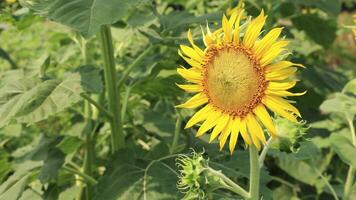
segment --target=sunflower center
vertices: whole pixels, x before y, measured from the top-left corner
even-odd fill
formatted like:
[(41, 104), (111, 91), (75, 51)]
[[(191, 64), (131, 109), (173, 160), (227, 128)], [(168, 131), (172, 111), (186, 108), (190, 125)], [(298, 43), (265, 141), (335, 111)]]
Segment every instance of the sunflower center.
[(213, 104), (216, 107), (231, 115), (236, 116), (243, 117), (250, 112), (261, 102), (267, 83), (265, 79), (263, 71), (250, 51), (241, 46), (226, 46), (214, 47), (208, 50), (204, 74), (204, 91), (209, 98), (209, 102)]

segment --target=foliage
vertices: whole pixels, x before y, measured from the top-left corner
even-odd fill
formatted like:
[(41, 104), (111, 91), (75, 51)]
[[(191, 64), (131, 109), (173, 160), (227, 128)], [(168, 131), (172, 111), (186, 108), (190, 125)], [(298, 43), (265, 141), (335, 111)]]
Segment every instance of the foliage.
[[(219, 151), (217, 142), (209, 143), (208, 136), (194, 137), (196, 130), (183, 128), (192, 111), (175, 110), (174, 106), (187, 97), (174, 84), (183, 82), (176, 73), (177, 65), (186, 65), (177, 55), (178, 44), (187, 44), (186, 33), (190, 28), (198, 45), (203, 45), (201, 29), (208, 21), (213, 30), (219, 25), (221, 16), (227, 9), (237, 5), (238, 1), (170, 0), (17, 0), (0, 1), (0, 200), (75, 199), (119, 200), (130, 199), (217, 199), (224, 200), (242, 198), (231, 190), (219, 187), (223, 179), (214, 177), (205, 168), (215, 169), (244, 188), (248, 188), (249, 156), (242, 142), (237, 142), (238, 149), (232, 156), (226, 148)], [(298, 75), (298, 91), (307, 90), (307, 94), (296, 102), (303, 116), (303, 121), (295, 124), (277, 117), (273, 119), (281, 136), (272, 142), (261, 171), (261, 194), (264, 199), (332, 199), (335, 193), (340, 198), (344, 197), (344, 189), (347, 185), (348, 165), (356, 169), (356, 149), (350, 129), (354, 122), (356, 111), (356, 78), (355, 39), (350, 28), (353, 24), (350, 10), (355, 9), (353, 0), (267, 0), (245, 0), (245, 7), (249, 15), (256, 16), (262, 8), (268, 14), (267, 29), (284, 25), (283, 33), (291, 42), (288, 48), (293, 50), (292, 60), (306, 66)], [(120, 114), (126, 146), (115, 153), (111, 152), (111, 112), (108, 108), (104, 58), (100, 36), (103, 25), (111, 25), (115, 71), (116, 87), (119, 94)], [(352, 182), (348, 198), (356, 199), (356, 183)], [(189, 187), (181, 194), (180, 187)], [(205, 152), (191, 154), (191, 148), (196, 152)]]

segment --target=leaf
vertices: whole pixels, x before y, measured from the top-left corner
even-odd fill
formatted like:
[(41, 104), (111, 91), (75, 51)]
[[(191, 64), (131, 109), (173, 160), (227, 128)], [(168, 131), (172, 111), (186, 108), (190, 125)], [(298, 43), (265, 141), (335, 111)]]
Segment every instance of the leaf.
[(177, 199), (176, 193), (177, 193), (176, 187), (177, 175), (175, 171), (171, 171), (172, 168), (162, 162), (152, 160), (151, 165), (142, 164), (142, 160), (133, 160), (133, 153), (126, 150), (122, 150), (117, 154), (117, 159), (113, 161), (106, 173), (99, 181), (96, 194), (93, 200), (119, 200), (134, 199), (138, 200), (143, 199), (168, 200)]
[(64, 154), (59, 150), (55, 148), (51, 148), (48, 153), (47, 156), (48, 157), (44, 160), (44, 164), (43, 167), (42, 167), (38, 177), (42, 184), (47, 183), (52, 180), (54, 179), (58, 176), (58, 172), (59, 170), (62, 166), (64, 162)]
[(24, 190), (25, 186), (26, 186), (29, 175), (25, 175), (20, 179), (13, 185), (9, 188), (4, 193), (0, 194), (0, 200), (17, 200), (21, 195)]
[(343, 93), (347, 93), (346, 94), (348, 93), (354, 95), (356, 95), (356, 79), (353, 79), (347, 83), (343, 89)]
[(80, 74), (81, 78), (81, 84), (84, 90), (91, 93), (98, 93), (102, 92), (103, 88), (103, 80), (101, 74), (101, 70), (95, 67), (90, 65), (85, 65), (87, 66), (82, 66), (77, 69), (76, 72), (78, 72)]
[(341, 6), (342, 2), (341, 0), (296, 0), (297, 3), (309, 6), (314, 6), (322, 10), (335, 17), (338, 15), (341, 10)]
[(20, 190), (22, 193), (23, 189), (23, 188), (19, 187), (23, 184), (19, 184), (19, 182), (25, 184), (28, 178), (24, 179), (24, 177), (28, 177), (30, 173), (34, 170), (39, 168), (41, 166), (41, 162), (35, 161), (25, 161), (25, 162), (21, 164), (14, 169), (16, 169), (15, 173), (8, 178), (5, 182), (0, 185), (0, 199), (3, 200), (8, 200), (8, 199), (4, 197), (9, 197), (8, 195), (12, 196), (13, 192), (12, 191), (16, 190), (21, 195)]
[(85, 37), (89, 37), (95, 34), (99, 31), (101, 26), (107, 24), (112, 24), (126, 16), (130, 10), (134, 9), (139, 3), (145, 2), (145, 0), (77, 0), (38, 0), (31, 4), (27, 4), (27, 6), (41, 14), (42, 14), (48, 17), (52, 20), (63, 24), (71, 28), (80, 33)]
[(356, 114), (356, 98), (348, 96), (342, 93), (336, 93), (333, 98), (328, 99), (325, 101), (320, 105), (320, 109), (324, 112), (329, 113), (344, 113), (344, 114), (352, 116)]
[(68, 154), (75, 152), (82, 144), (83, 142), (77, 137), (70, 136), (66, 136), (56, 147), (63, 152), (63, 153)]
[(82, 92), (81, 83), (81, 78), (79, 74), (75, 73), (68, 75), (63, 81), (59, 80), (48, 80), (37, 84), (37, 79), (27, 78), (13, 82), (10, 82), (2, 88), (0, 90), (0, 127), (7, 125), (12, 119), (16, 119), (19, 122), (34, 123), (42, 120), (67, 108), (81, 99), (80, 94)]
[(339, 132), (333, 133), (330, 138), (331, 142), (331, 146), (332, 148), (337, 154), (341, 159), (343, 161), (349, 165), (354, 166), (352, 167), (356, 168), (356, 147), (353, 146), (351, 141), (349, 138), (351, 137), (350, 133), (348, 129), (344, 129), (343, 131)]
[(316, 43), (321, 45), (326, 48), (330, 46), (332, 44), (336, 37), (336, 31), (337, 29), (335, 20), (325, 20), (319, 17), (318, 15), (314, 14), (304, 14), (306, 15), (302, 15), (292, 18), (293, 23), (297, 29), (305, 31), (308, 36)]

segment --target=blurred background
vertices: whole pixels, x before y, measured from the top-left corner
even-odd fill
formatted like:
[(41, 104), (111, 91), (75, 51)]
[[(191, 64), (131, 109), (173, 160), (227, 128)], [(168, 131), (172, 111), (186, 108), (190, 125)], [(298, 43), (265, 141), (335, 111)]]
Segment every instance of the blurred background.
[[(220, 152), (216, 141), (208, 145), (208, 136), (194, 138), (195, 129), (183, 129), (186, 121), (194, 113), (189, 110), (175, 110), (174, 106), (188, 98), (175, 84), (184, 82), (175, 71), (178, 65), (188, 66), (177, 54), (178, 44), (189, 44), (185, 34), (190, 28), (199, 46), (203, 46), (201, 31), (208, 23), (212, 31), (221, 25), (220, 19), (237, 5), (238, 1), (208, 0), (183, 0), (125, 1), (117, 10), (121, 18), (112, 22), (112, 32), (118, 80), (123, 80), (120, 95), (122, 106), (121, 114), (127, 146), (125, 158), (111, 155), (108, 141), (110, 129), (102, 114), (94, 109), (88, 124), (83, 98), (78, 94), (83, 91), (101, 103), (103, 97), (104, 87), (100, 41), (94, 32), (89, 34), (85, 24), (70, 25), (60, 9), (46, 10), (51, 1), (45, 0), (31, 1), (1, 0), (0, 5), (0, 200), (75, 199), (80, 195), (84, 184), (79, 175), (73, 176), (73, 169), (82, 170), (86, 134), (94, 132), (96, 138), (95, 149), (96, 159), (92, 175), (98, 182), (92, 189), (94, 199), (143, 199), (143, 195), (149, 199), (180, 199), (184, 197), (175, 186), (178, 179), (174, 158), (164, 156), (181, 153), (189, 154), (192, 148), (199, 153), (203, 151), (211, 166), (221, 170), (238, 182), (247, 185), (248, 165), (248, 155), (242, 142), (232, 157), (226, 148)], [(338, 195), (342, 196), (349, 165), (355, 166), (356, 147), (352, 146), (348, 118), (353, 123), (356, 107), (356, 84), (355, 80), (356, 66), (356, 22), (356, 0), (244, 0), (245, 8), (249, 15), (257, 16), (262, 8), (268, 16), (265, 29), (283, 26), (283, 34), (291, 42), (289, 60), (307, 66), (298, 72), (299, 82), (294, 90), (299, 92), (307, 90), (306, 95), (292, 99), (302, 113), (302, 123), (292, 124), (280, 118), (275, 118), (279, 131), (286, 135), (274, 142), (266, 160), (266, 166), (262, 171), (261, 191), (265, 199), (321, 199), (333, 199), (328, 184), (332, 186)], [(215, 191), (211, 199), (238, 199), (235, 195), (225, 191)], [(125, 78), (121, 79), (136, 58), (140, 59)], [(350, 199), (356, 199), (356, 185), (354, 185)], [(135, 166), (144, 170), (130, 175)], [(49, 79), (49, 86), (36, 87)], [(70, 94), (71, 98), (63, 99), (60, 93)], [(74, 83), (76, 74), (81, 75), (81, 81)], [(149, 187), (143, 189), (142, 180), (146, 180)], [(178, 139), (174, 139), (174, 132), (179, 132)], [(59, 87), (63, 85), (68, 86), (70, 91)], [(160, 164), (151, 166), (153, 161)], [(165, 162), (156, 161), (164, 158)]]

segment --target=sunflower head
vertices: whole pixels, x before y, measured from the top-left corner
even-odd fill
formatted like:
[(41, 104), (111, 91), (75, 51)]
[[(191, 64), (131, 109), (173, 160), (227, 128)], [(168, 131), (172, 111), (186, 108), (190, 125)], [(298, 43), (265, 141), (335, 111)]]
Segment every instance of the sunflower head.
[(206, 33), (203, 29), (203, 41), (205, 45), (204, 50), (194, 43), (191, 31), (188, 31), (188, 39), (191, 46), (181, 45), (178, 54), (192, 67), (186, 68), (182, 66), (177, 69), (178, 73), (190, 83), (177, 85), (188, 93), (196, 93), (193, 97), (177, 107), (193, 109), (199, 107), (199, 109), (186, 124), (186, 129), (196, 124), (202, 123), (197, 132), (198, 137), (212, 129), (210, 137), (210, 142), (217, 138), (222, 149), (228, 139), (231, 154), (234, 150), (240, 135), (247, 145), (255, 145), (259, 150), (266, 141), (262, 127), (266, 128), (269, 136), (276, 136), (277, 132), (267, 109), (295, 123), (300, 113), (285, 97), (290, 96), (298, 96), (305, 93), (294, 93), (287, 91), (295, 85), (296, 81), (293, 77), (298, 67), (303, 67), (302, 65), (279, 59), (280, 55), (287, 53), (286, 47), (289, 41), (279, 38), (283, 28), (274, 28), (262, 37), (260, 36), (267, 17), (263, 11), (254, 19), (247, 18), (243, 21), (244, 9), (235, 9), (229, 18), (224, 15), (222, 19), (222, 27), (212, 32), (207, 25)]

